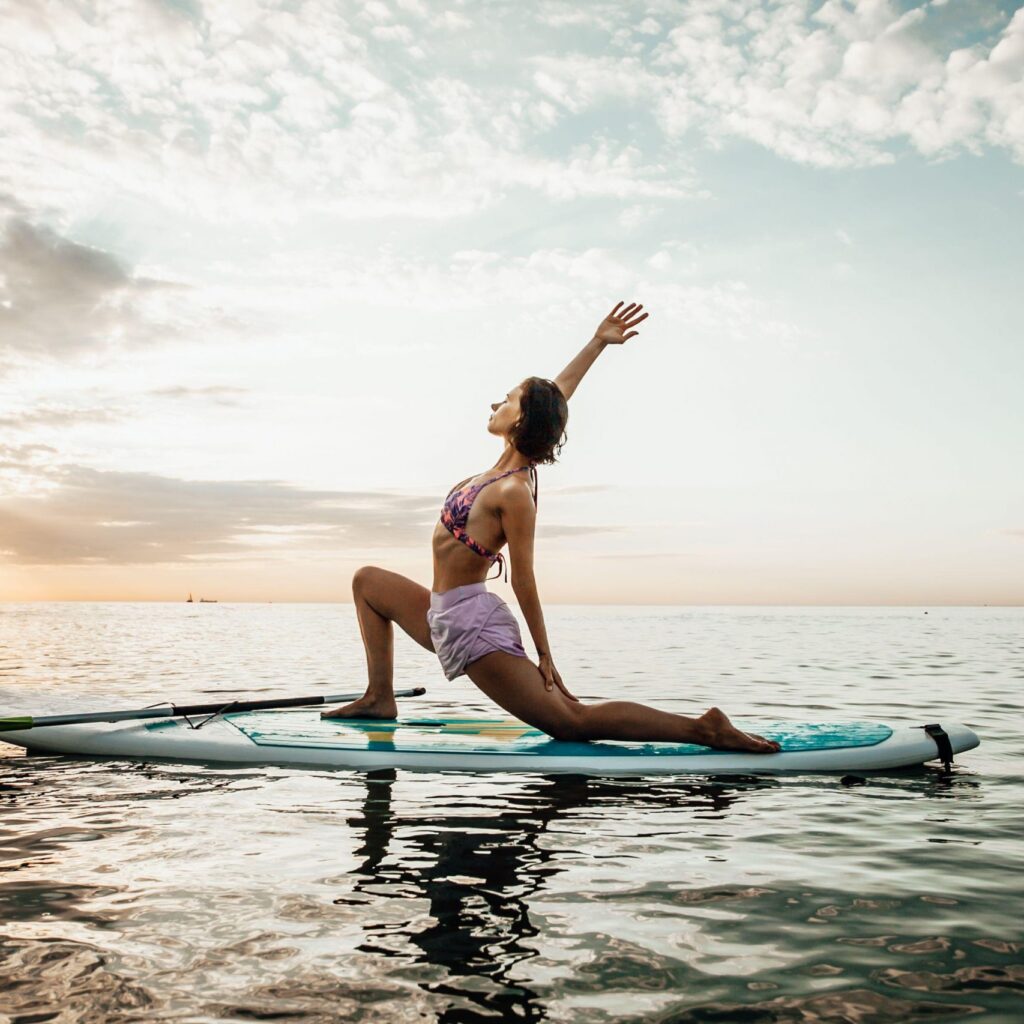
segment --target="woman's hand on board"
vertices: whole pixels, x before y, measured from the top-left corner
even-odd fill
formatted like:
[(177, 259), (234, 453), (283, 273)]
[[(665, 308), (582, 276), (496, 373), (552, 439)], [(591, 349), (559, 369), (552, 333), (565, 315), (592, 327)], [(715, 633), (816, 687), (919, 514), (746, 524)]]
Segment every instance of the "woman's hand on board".
[(601, 323), (595, 332), (594, 338), (605, 344), (621, 344), (640, 333), (633, 329), (649, 316), (646, 311), (641, 314), (642, 304), (631, 303), (623, 309), (621, 300)]
[(570, 701), (579, 702), (578, 698), (567, 689), (557, 669), (554, 665), (550, 654), (545, 654), (540, 656), (538, 667), (544, 679), (546, 691), (552, 691), (555, 685)]

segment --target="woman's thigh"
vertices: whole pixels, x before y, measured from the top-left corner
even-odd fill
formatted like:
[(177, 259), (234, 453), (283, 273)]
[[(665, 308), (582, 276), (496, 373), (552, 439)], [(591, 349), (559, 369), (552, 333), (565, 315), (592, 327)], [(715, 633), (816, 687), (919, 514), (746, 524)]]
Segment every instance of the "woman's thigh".
[(429, 651), (434, 651), (426, 616), (430, 605), (430, 593), (429, 589), (399, 574), (373, 566), (364, 566), (353, 575), (353, 593), (357, 600), (365, 600), (374, 611), (397, 624), (414, 640)]
[(515, 717), (557, 738), (571, 739), (576, 735), (585, 712), (585, 705), (571, 701), (556, 686), (550, 691), (546, 689), (544, 679), (538, 667), (527, 658), (496, 650), (467, 665), (466, 674), (489, 698)]

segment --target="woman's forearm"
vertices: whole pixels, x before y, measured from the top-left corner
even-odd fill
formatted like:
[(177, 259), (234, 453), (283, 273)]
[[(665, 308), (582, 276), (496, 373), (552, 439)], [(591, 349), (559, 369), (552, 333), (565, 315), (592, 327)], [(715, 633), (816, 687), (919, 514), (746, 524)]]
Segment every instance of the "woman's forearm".
[(550, 654), (550, 647), (548, 639), (541, 605), (535, 584), (531, 580), (530, 584), (521, 582), (518, 586), (513, 582), (513, 589), (520, 607), (537, 650), (538, 655)]
[(599, 355), (608, 344), (622, 344), (639, 333), (634, 329), (648, 317), (648, 312), (641, 313), (642, 304), (631, 303), (624, 308), (621, 300), (599, 325), (593, 337), (555, 380), (567, 401), (574, 392), (585, 374)]
[(583, 377), (606, 346), (606, 343), (594, 336), (587, 344), (574, 358), (556, 378), (555, 382), (567, 400), (571, 397)]

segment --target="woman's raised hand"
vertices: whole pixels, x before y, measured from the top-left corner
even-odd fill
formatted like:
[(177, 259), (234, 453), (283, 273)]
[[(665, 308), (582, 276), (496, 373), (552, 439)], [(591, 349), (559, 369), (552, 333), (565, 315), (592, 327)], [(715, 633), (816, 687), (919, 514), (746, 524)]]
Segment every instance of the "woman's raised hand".
[(641, 314), (642, 304), (631, 303), (623, 309), (623, 302), (620, 301), (602, 322), (596, 331), (594, 337), (605, 344), (621, 344), (638, 334), (634, 328), (649, 316), (647, 312)]

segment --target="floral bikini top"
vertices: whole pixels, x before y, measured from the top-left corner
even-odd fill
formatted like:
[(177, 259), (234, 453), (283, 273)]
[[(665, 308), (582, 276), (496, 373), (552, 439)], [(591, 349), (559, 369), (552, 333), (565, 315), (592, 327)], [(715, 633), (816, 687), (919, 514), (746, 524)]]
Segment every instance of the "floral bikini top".
[(471, 509), (476, 497), (483, 488), (496, 481), (527, 468), (533, 476), (533, 496), (536, 504), (538, 495), (538, 485), (535, 462), (526, 466), (507, 471), (476, 485), (450, 491), (444, 503), (439, 520), (454, 537), (479, 555), (498, 565), (498, 573), (492, 579), (500, 577), (503, 566), (505, 571), (505, 581), (508, 582), (508, 572), (503, 555), (489, 550), (470, 537), (465, 529)]

